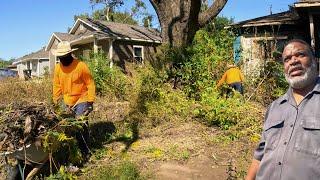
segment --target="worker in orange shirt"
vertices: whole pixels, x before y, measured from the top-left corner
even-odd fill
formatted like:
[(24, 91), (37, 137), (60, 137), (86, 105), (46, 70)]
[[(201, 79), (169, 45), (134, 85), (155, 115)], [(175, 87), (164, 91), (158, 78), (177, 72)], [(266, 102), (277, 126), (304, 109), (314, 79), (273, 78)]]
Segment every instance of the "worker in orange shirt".
[[(72, 53), (74, 51), (78, 49), (71, 49), (70, 43), (66, 41), (61, 41), (57, 46), (57, 48), (52, 50), (52, 52), (58, 59), (61, 63), (56, 64), (54, 72), (53, 85), (53, 100), (54, 104), (58, 103), (59, 99), (63, 98), (64, 104), (69, 108), (73, 110), (77, 118), (83, 115), (88, 115), (93, 109), (93, 105), (95, 98), (95, 86), (94, 81), (88, 68), (85, 63), (76, 59)], [(89, 153), (88, 143), (89, 137), (88, 122), (86, 122), (86, 125), (84, 125), (82, 133), (76, 133), (76, 138), (78, 142), (79, 147), (83, 155), (88, 155)]]
[[(228, 66), (228, 70), (224, 73), (222, 77), (219, 81), (217, 85), (217, 87), (220, 87), (225, 81), (229, 86), (229, 87), (234, 89), (242, 94), (243, 94), (243, 87), (242, 82), (244, 81), (244, 77), (240, 70), (237, 66), (233, 64), (229, 64)], [(230, 92), (227, 93), (230, 94)]]

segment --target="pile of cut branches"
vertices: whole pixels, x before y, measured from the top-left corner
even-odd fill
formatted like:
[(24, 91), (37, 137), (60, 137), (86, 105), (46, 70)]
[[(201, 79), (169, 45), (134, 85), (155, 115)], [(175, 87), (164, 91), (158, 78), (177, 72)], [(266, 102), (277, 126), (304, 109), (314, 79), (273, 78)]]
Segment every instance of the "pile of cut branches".
[(25, 105), (20, 105), (16, 104), (10, 105), (0, 110), (0, 151), (13, 151), (33, 142), (37, 141), (40, 136), (45, 134), (49, 130), (53, 128), (58, 125), (59, 121), (58, 116), (54, 112), (52, 108), (48, 107), (43, 103), (37, 103), (39, 104)]

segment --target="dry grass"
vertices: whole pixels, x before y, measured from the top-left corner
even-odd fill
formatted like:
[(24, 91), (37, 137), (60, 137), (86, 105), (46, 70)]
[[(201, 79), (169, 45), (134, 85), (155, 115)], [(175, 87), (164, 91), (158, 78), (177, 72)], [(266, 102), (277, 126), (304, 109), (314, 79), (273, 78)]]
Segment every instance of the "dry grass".
[(1, 99), (0, 103), (0, 107), (5, 107), (9, 104), (17, 103), (20, 104), (27, 104), (33, 102), (43, 102), (47, 103), (51, 102), (52, 92), (52, 81), (49, 79), (43, 78), (45, 79), (36, 79), (28, 81), (24, 81), (17, 79), (9, 79), (2, 81), (0, 81), (0, 95)]

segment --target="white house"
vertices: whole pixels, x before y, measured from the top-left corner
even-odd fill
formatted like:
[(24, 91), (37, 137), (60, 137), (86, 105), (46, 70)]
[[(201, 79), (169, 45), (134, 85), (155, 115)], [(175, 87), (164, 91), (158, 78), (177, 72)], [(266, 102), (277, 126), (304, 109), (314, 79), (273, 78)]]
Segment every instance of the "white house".
[(24, 78), (25, 76), (26, 70), (30, 70), (28, 71), (31, 72), (31, 76), (36, 77), (40, 77), (44, 75), (45, 73), (49, 73), (51, 68), (50, 66), (49, 59), (49, 52), (42, 48), (42, 49), (36, 52), (23, 56), (13, 63), (13, 65), (16, 65), (17, 67), (18, 74), (20, 78)]

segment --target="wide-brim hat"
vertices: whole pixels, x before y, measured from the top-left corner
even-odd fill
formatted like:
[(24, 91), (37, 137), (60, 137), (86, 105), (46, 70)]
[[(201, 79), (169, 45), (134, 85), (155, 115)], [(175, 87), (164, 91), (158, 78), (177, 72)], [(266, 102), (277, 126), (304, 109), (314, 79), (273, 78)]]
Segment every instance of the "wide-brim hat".
[(227, 68), (232, 68), (237, 66), (233, 63), (228, 63), (227, 66)]
[(60, 42), (59, 42), (56, 49), (52, 49), (52, 51), (53, 55), (58, 56), (56, 57), (63, 56), (72, 52), (78, 49), (79, 48), (76, 48), (72, 49), (70, 43), (67, 41), (62, 41)]

